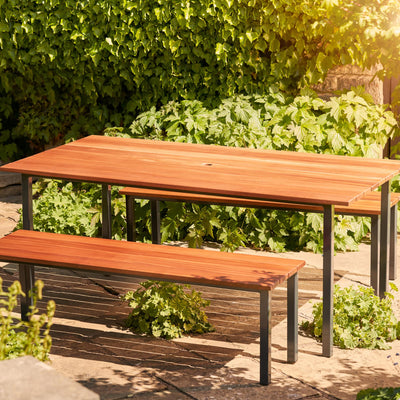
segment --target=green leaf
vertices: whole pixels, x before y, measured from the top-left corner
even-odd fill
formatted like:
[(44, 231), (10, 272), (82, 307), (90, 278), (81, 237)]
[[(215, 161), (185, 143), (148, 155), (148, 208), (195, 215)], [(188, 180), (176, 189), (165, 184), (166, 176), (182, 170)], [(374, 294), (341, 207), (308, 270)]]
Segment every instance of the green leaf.
[(313, 228), (314, 232), (319, 232), (322, 230), (323, 224), (323, 219), (321, 215), (322, 214), (314, 213), (308, 213), (306, 218), (307, 224), (311, 224), (312, 228)]
[(271, 52), (275, 52), (279, 51), (280, 47), (280, 43), (279, 39), (275, 38), (269, 43), (269, 49)]
[(250, 42), (254, 42), (259, 36), (259, 34), (257, 32), (253, 31), (247, 31), (246, 34), (246, 36)]
[(331, 99), (329, 103), (330, 103), (331, 109), (329, 113), (334, 119), (334, 120), (338, 122), (339, 121), (340, 109), (340, 105), (337, 99)]
[(7, 23), (3, 21), (0, 21), (0, 32), (8, 32), (10, 28), (10, 25)]

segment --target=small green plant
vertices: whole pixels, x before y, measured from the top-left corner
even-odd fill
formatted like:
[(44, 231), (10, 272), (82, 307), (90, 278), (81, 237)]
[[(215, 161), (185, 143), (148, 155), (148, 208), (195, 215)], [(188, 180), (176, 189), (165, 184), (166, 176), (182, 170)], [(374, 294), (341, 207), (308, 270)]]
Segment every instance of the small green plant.
[(388, 387), (386, 388), (371, 389), (367, 389), (360, 391), (357, 395), (356, 400), (400, 400), (400, 387), (396, 388)]
[[(353, 287), (341, 288), (336, 284), (334, 291), (333, 304), (334, 302), (333, 327), (333, 343), (341, 348), (354, 349), (352, 348), (386, 349), (391, 347), (386, 343), (400, 338), (400, 324), (395, 317), (392, 308), (393, 295), (387, 292), (382, 300), (374, 294), (373, 288), (360, 287), (356, 288)], [(322, 315), (323, 309), (322, 302), (317, 302), (313, 308), (313, 321), (304, 321), (301, 325), (301, 329), (317, 338), (322, 338)], [(393, 291), (398, 291), (397, 287), (391, 283), (391, 287)]]
[(192, 290), (189, 294), (184, 290), (184, 286), (188, 289), (189, 285), (179, 285), (167, 282), (151, 281), (141, 282), (141, 287), (135, 291), (131, 291), (122, 296), (123, 301), (127, 301), (132, 310), (128, 318), (125, 322), (126, 327), (135, 332), (170, 339), (180, 337), (186, 333), (205, 333), (213, 330), (205, 313), (202, 308), (209, 305), (209, 301), (202, 299), (201, 293)]
[[(55, 311), (55, 305), (54, 301), (49, 301), (47, 305), (47, 312), (38, 316), (37, 300), (42, 298), (43, 281), (38, 280), (35, 284), (32, 295), (33, 303), (28, 314), (29, 321), (23, 321), (19, 318), (14, 317), (12, 314), (17, 302), (18, 296), (25, 296), (22, 290), (20, 283), (16, 280), (8, 289), (8, 291), (4, 291), (2, 285), (3, 280), (0, 276), (0, 360), (11, 359), (27, 355), (31, 355), (41, 361), (47, 360), (52, 344), (52, 340), (49, 333)], [(43, 332), (40, 331), (44, 328)]]

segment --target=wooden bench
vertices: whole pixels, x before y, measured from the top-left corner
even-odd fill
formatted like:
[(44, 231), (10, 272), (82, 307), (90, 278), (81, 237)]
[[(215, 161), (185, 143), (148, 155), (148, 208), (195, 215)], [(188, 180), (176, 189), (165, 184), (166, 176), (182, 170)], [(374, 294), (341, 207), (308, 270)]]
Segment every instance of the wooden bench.
[(271, 314), (270, 305), (272, 289), (287, 280), (288, 294), (288, 307), (287, 356), (289, 364), (297, 361), (298, 347), (298, 278), (297, 273), (306, 263), (302, 261), (257, 255), (219, 252), (170, 246), (149, 244), (49, 233), (27, 230), (18, 230), (0, 239), (0, 261), (20, 263), (22, 267), (29, 268), (34, 265), (121, 274), (142, 278), (259, 292), (260, 296), (260, 383), (265, 385), (271, 382), (271, 335), (270, 320)]
[[(121, 190), (120, 193), (126, 196), (127, 222), (127, 228), (128, 240), (132, 241), (136, 241), (134, 209), (134, 203), (135, 199), (146, 199), (151, 201), (152, 223), (152, 242), (156, 244), (160, 243), (161, 239), (160, 226), (160, 214), (159, 201), (172, 201), (189, 202), (201, 204), (214, 204), (228, 206), (237, 206), (254, 208), (290, 210), (321, 213), (324, 211), (322, 206), (291, 203), (255, 200), (235, 197), (195, 194), (176, 191), (156, 190), (133, 187), (128, 187)], [(371, 286), (376, 290), (378, 287), (378, 276), (380, 237), (381, 194), (378, 192), (370, 192), (366, 197), (353, 203), (351, 206), (335, 206), (335, 213), (343, 215), (363, 216), (371, 218), (371, 257), (370, 255)], [(400, 200), (400, 193), (391, 193), (391, 220), (389, 263), (389, 279), (393, 280), (397, 278), (396, 252), (397, 236), (397, 205)]]

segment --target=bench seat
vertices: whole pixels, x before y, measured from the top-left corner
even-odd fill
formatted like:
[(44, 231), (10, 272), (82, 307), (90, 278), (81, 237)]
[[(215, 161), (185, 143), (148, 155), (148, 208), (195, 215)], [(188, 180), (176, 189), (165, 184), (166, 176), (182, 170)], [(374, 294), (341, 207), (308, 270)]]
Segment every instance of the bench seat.
[[(198, 194), (175, 191), (162, 190), (158, 189), (150, 189), (134, 187), (126, 187), (120, 190), (120, 194), (138, 199), (189, 202), (203, 204), (209, 204), (246, 207), (253, 208), (266, 208), (290, 210), (305, 211), (323, 212), (323, 206), (271, 201), (248, 199), (244, 198), (223, 196)], [(380, 215), (380, 204), (381, 196), (380, 192), (370, 192), (362, 199), (356, 201), (349, 206), (335, 206), (335, 213), (343, 215), (354, 215), (363, 216)], [(397, 204), (400, 200), (400, 193), (391, 193), (391, 207)]]
[[(153, 243), (160, 243), (161, 236), (160, 231), (159, 201), (168, 201), (191, 202), (201, 204), (212, 204), (228, 206), (239, 206), (243, 207), (287, 210), (322, 213), (323, 211), (323, 206), (249, 199), (243, 198), (202, 194), (196, 194), (183, 192), (133, 187), (127, 187), (120, 190), (120, 194), (126, 195), (127, 213), (127, 228), (128, 240), (136, 241), (135, 230), (134, 205), (134, 199), (146, 199), (151, 201), (152, 213), (152, 239)], [(371, 258), (370, 265), (371, 285), (376, 291), (378, 287), (378, 274), (380, 235), (381, 192), (370, 192), (362, 199), (356, 201), (349, 206), (335, 206), (335, 214), (371, 217)], [(391, 225), (389, 249), (389, 279), (393, 280), (397, 279), (397, 205), (400, 200), (400, 193), (391, 193), (390, 203), (391, 211)]]
[(260, 292), (260, 384), (269, 384), (271, 371), (270, 312), (270, 294), (272, 289), (287, 280), (288, 284), (288, 362), (294, 363), (297, 359), (297, 314), (298, 302), (297, 291), (298, 283), (297, 272), (305, 265), (304, 261), (257, 255), (238, 254), (132, 242), (49, 233), (26, 230), (18, 230), (0, 239), (0, 261), (20, 263), (22, 268), (28, 268), (33, 265), (84, 270), (127, 275), (148, 279), (152, 279)]

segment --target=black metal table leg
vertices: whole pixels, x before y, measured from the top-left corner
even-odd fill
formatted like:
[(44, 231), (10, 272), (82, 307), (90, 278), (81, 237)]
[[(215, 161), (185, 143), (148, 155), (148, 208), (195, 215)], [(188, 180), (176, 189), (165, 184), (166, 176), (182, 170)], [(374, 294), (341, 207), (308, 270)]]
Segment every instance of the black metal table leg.
[[(34, 271), (34, 266), (29, 264), (19, 264), (19, 278), (23, 292), (26, 294), (26, 297), (21, 297), (21, 318), (26, 321), (28, 318), (28, 313), (33, 303), (32, 298), (29, 294), (33, 288), (35, 280)], [(23, 229), (29, 230), (33, 230), (33, 213), (32, 190), (32, 177), (24, 174), (23, 173), (21, 178), (22, 188), (22, 207)]]
[(288, 363), (295, 363), (298, 358), (298, 275), (297, 273), (291, 277), (287, 281), (287, 359)]
[(107, 184), (103, 184), (102, 187), (102, 237), (104, 238), (108, 238), (110, 239), (112, 235), (111, 220), (111, 186)]
[(334, 205), (324, 205), (324, 212), (323, 257), (323, 317), (322, 338), (323, 356), (327, 357), (331, 357), (333, 353), (333, 303), (334, 271), (333, 263), (334, 251)]
[(390, 216), (390, 244), (389, 267), (389, 280), (397, 280), (397, 221), (398, 207), (396, 203), (395, 205), (391, 207)]
[[(160, 202), (157, 200), (150, 200), (151, 206), (151, 228), (152, 244), (161, 244), (161, 231), (160, 227), (161, 223), (160, 210)], [(134, 208), (135, 206), (135, 200), (133, 196), (126, 195), (126, 207), (127, 229), (127, 241), (136, 241), (136, 235), (135, 212)]]

